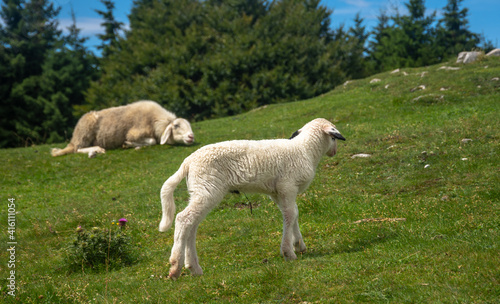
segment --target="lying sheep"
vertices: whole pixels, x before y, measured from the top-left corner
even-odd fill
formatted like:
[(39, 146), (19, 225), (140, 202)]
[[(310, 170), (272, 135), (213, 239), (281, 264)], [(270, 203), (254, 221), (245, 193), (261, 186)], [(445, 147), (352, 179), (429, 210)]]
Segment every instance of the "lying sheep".
[(51, 152), (52, 156), (59, 156), (71, 153), (88, 153), (90, 158), (99, 153), (105, 153), (105, 149), (115, 149), (121, 147), (127, 148), (148, 146), (158, 144), (173, 144), (178, 143), (190, 145), (194, 142), (194, 136), (189, 121), (177, 117), (172, 113), (166, 110), (154, 101), (139, 101), (128, 105), (110, 108), (99, 111), (92, 111), (82, 116), (76, 126), (70, 143), (63, 149), (54, 148)]
[(195, 244), (197, 227), (209, 212), (221, 201), (225, 194), (231, 191), (254, 192), (268, 194), (281, 210), (283, 217), (283, 236), (281, 246), (281, 254), (288, 260), (297, 259), (293, 246), (301, 253), (306, 250), (298, 225), (298, 210), (295, 200), (297, 195), (306, 190), (314, 177), (316, 168), (323, 154), (334, 156), (337, 150), (336, 139), (345, 140), (333, 124), (324, 119), (314, 119), (294, 134), (290, 140), (282, 139), (254, 141), (244, 140), (230, 141), (209, 145), (199, 149), (184, 160), (179, 169), (163, 185), (161, 190), (162, 218), (158, 229), (162, 232), (168, 230), (172, 224), (175, 213), (175, 205), (173, 195), (174, 190), (185, 176), (190, 197), (188, 206), (176, 216), (174, 242), (170, 258), (171, 267), (169, 277), (175, 279), (179, 277), (184, 264), (195, 275), (202, 275), (203, 271), (199, 265)]

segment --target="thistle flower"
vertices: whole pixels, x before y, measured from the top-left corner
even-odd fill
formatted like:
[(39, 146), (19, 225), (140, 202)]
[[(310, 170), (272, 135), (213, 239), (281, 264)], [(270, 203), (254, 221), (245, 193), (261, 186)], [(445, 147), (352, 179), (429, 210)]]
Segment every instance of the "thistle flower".
[(118, 220), (119, 223), (118, 223), (120, 227), (124, 227), (128, 221), (126, 220), (128, 219), (122, 218)]
[(76, 229), (76, 231), (77, 233), (81, 233), (83, 230), (83, 228), (79, 225)]

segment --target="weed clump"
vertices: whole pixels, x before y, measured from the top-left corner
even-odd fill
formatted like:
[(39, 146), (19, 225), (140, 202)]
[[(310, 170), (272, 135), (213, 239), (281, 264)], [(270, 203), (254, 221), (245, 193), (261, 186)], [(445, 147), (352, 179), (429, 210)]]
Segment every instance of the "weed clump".
[(131, 238), (127, 234), (124, 228), (126, 222), (119, 221), (119, 227), (115, 226), (109, 229), (103, 229), (98, 227), (94, 227), (89, 230), (83, 229), (80, 225), (76, 230), (76, 235), (69, 246), (66, 249), (66, 261), (69, 268), (70, 272), (84, 271), (89, 270), (95, 272), (107, 271), (131, 265), (137, 261), (137, 255), (131, 242)]

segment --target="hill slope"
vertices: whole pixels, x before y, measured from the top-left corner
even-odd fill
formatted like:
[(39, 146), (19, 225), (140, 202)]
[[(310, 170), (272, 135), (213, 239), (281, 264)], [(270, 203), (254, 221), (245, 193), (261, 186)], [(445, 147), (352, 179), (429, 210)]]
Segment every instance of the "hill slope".
[[(81, 154), (52, 159), (49, 146), (0, 150), (3, 167), (1, 223), (5, 234), (8, 221), (8, 198), (15, 198), (16, 296), (11, 298), (6, 282), (0, 287), (2, 302), (43, 303), (168, 303), (235, 302), (241, 303), (444, 302), (493, 302), (500, 297), (499, 249), (500, 239), (499, 211), (500, 58), (485, 58), (458, 70), (440, 69), (441, 65), (382, 74), (349, 83), (314, 99), (264, 107), (242, 115), (192, 124), (198, 144), (192, 147), (152, 147), (139, 150), (115, 150), (92, 160)], [(191, 152), (208, 143), (232, 139), (286, 138), (305, 123), (316, 117), (323, 117), (333, 121), (348, 141), (340, 142), (337, 156), (323, 159), (310, 189), (298, 197), (301, 228), (308, 251), (293, 262), (284, 262), (279, 255), (281, 236), (281, 214), (268, 198), (259, 194), (228, 195), (200, 226), (197, 239), (198, 252), (205, 275), (201, 277), (184, 276), (175, 282), (166, 280), (169, 253), (173, 242), (173, 228), (163, 235), (157, 231), (160, 215), (159, 188)], [(69, 271), (66, 265), (67, 249), (76, 237), (75, 228), (80, 225), (88, 231), (93, 227), (115, 229), (112, 223), (122, 216), (128, 219), (127, 232), (139, 258), (134, 265), (111, 271)], [(188, 196), (183, 182), (175, 192), (177, 211), (186, 207)], [(4, 240), (0, 254), (2, 278), (9, 277), (7, 244)], [(371, 154), (368, 158), (352, 157), (360, 153)]]

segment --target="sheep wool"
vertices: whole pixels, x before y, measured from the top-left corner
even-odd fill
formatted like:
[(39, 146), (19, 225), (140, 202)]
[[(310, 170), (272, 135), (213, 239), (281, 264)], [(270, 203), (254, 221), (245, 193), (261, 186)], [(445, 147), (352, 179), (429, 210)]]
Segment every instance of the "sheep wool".
[(176, 173), (166, 180), (161, 189), (162, 218), (159, 227), (159, 231), (166, 231), (171, 227), (175, 214), (175, 205), (173, 195), (174, 189), (185, 177), (190, 197), (188, 206), (176, 216), (173, 248), (171, 252), (169, 277), (174, 279), (178, 278), (184, 265), (195, 275), (201, 275), (203, 272), (199, 264), (195, 246), (196, 232), (198, 225), (215, 206), (221, 201), (225, 194), (231, 191), (254, 192), (268, 194), (281, 210), (283, 217), (283, 236), (281, 244), (281, 255), (289, 261), (297, 258), (294, 249), (301, 253), (306, 250), (298, 224), (298, 209), (295, 201), (298, 194), (306, 190), (314, 177), (316, 168), (323, 155), (334, 156), (337, 151), (337, 139), (346, 140), (332, 123), (325, 119), (319, 118), (306, 124), (289, 139), (259, 140), (239, 140), (222, 142), (205, 146), (196, 151), (185, 159)]
[(59, 156), (71, 153), (88, 153), (89, 157), (93, 157), (98, 153), (105, 153), (105, 149), (115, 149), (120, 147), (129, 148), (137, 148), (158, 144), (174, 144), (179, 143), (189, 145), (194, 142), (194, 135), (189, 122), (183, 118), (179, 118), (153, 101), (139, 101), (128, 105), (110, 108), (99, 111), (92, 111), (82, 116), (76, 126), (70, 143), (63, 149), (54, 148), (51, 152), (52, 156)]

